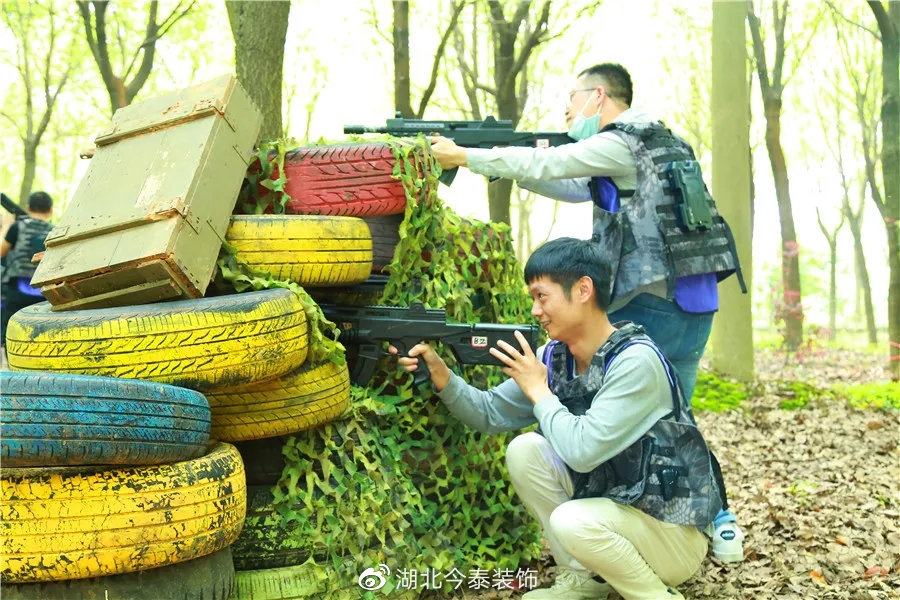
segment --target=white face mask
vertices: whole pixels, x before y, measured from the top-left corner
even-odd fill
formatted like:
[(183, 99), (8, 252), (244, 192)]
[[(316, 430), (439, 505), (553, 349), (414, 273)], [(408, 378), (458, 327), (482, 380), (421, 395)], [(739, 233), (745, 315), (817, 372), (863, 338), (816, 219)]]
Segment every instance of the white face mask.
[(581, 111), (576, 115), (571, 126), (568, 131), (569, 136), (578, 141), (586, 139), (599, 132), (599, 125), (601, 109), (599, 106), (597, 113), (590, 117), (585, 117), (583, 113), (590, 99), (585, 104)]

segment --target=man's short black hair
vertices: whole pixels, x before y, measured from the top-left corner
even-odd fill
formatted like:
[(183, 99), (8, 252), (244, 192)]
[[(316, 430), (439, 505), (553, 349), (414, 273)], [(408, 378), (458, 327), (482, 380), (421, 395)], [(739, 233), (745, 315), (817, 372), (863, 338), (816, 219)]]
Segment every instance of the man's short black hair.
[(36, 213), (48, 213), (52, 211), (53, 201), (50, 195), (43, 191), (37, 191), (30, 194), (27, 204), (28, 211), (29, 210)]
[(524, 273), (526, 284), (530, 284), (539, 277), (546, 277), (561, 286), (567, 298), (571, 299), (571, 288), (582, 277), (589, 277), (593, 283), (596, 304), (602, 311), (607, 311), (610, 300), (610, 266), (599, 246), (589, 241), (572, 238), (559, 238), (545, 243), (533, 252), (526, 263)]
[(617, 63), (601, 63), (588, 68), (578, 74), (579, 79), (584, 76), (598, 77), (604, 82), (607, 93), (610, 97), (620, 100), (629, 106), (631, 106), (633, 95), (632, 81), (629, 73), (623, 66)]

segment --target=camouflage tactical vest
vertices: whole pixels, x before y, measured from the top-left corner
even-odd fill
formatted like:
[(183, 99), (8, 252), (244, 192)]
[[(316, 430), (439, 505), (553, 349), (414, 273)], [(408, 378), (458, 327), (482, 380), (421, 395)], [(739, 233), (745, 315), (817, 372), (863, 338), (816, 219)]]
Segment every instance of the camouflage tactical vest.
[(655, 518), (666, 522), (705, 528), (727, 504), (724, 485), (718, 464), (696, 425), (689, 405), (685, 402), (672, 367), (640, 326), (628, 322), (616, 323), (617, 330), (596, 353), (587, 371), (575, 379), (568, 378), (572, 368), (571, 356), (565, 344), (553, 341), (544, 350), (544, 361), (547, 365), (550, 389), (573, 415), (584, 416), (602, 386), (607, 368), (612, 359), (630, 344), (644, 344), (652, 347), (663, 362), (669, 379), (673, 409), (638, 440), (621, 453), (587, 473), (577, 472), (567, 466), (573, 485), (573, 498), (604, 497), (639, 509)]
[(8, 257), (7, 264), (3, 276), (4, 283), (13, 278), (24, 278), (30, 281), (34, 274), (37, 266), (31, 263), (33, 255), (45, 250), (44, 240), (53, 227), (51, 223), (39, 219), (29, 218), (24, 218), (18, 221), (18, 234), (14, 245)]
[[(711, 220), (710, 227), (689, 231), (679, 222), (675, 199), (676, 191), (666, 172), (666, 167), (674, 163), (695, 160), (693, 152), (688, 144), (669, 130), (660, 122), (637, 125), (627, 123), (613, 122), (602, 130), (614, 133), (628, 145), (636, 161), (636, 188), (630, 201), (623, 203), (617, 212), (607, 212), (595, 204), (593, 211), (594, 220), (593, 241), (601, 245), (610, 259), (611, 273), (611, 298), (623, 297), (641, 286), (663, 280), (667, 282), (669, 299), (673, 298), (675, 278), (715, 272), (719, 281), (736, 272), (742, 289), (746, 292), (730, 228), (718, 213), (713, 199), (704, 185), (702, 192), (706, 197)], [(621, 195), (625, 198), (633, 192), (625, 190)]]

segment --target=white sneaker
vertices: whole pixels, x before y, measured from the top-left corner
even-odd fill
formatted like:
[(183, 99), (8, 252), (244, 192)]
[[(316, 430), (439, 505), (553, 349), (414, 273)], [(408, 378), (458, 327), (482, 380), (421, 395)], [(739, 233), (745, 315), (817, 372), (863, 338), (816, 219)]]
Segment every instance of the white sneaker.
[(724, 562), (738, 562), (744, 560), (743, 544), (744, 534), (735, 522), (730, 522), (722, 525), (716, 528), (714, 533), (712, 545), (712, 552), (714, 557)]
[(522, 595), (522, 600), (606, 600), (612, 588), (608, 583), (600, 583), (588, 574), (559, 566), (553, 587), (533, 590)]

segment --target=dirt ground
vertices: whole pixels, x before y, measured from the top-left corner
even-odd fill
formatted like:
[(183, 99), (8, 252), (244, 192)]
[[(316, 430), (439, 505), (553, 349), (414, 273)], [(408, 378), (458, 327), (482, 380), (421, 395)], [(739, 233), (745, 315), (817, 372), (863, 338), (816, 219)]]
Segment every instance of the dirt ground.
[[(784, 399), (776, 380), (797, 379), (823, 387), (836, 383), (865, 383), (885, 380), (884, 359), (865, 352), (823, 351), (803, 357), (803, 362), (771, 351), (757, 353), (757, 370), (760, 383), (756, 395), (744, 403), (744, 411), (697, 414), (700, 427), (721, 460), (732, 506), (746, 535), (744, 562), (723, 564), (709, 556), (694, 577), (678, 587), (687, 599), (796, 600), (815, 598), (819, 600), (866, 600), (900, 598), (900, 411), (858, 410), (837, 399), (819, 400), (800, 410), (782, 410), (777, 406)], [(516, 598), (521, 592), (504, 591), (465, 595), (470, 599)], [(551, 584), (553, 576), (552, 560), (545, 554), (541, 586)]]

